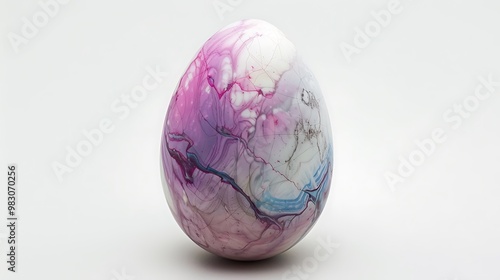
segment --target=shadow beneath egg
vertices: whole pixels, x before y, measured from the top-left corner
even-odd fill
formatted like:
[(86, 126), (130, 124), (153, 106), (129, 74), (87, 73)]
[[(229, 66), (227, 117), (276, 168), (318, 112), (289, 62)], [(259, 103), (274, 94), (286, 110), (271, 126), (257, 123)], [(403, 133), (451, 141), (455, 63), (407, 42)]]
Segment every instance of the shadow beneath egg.
[(190, 267), (185, 271), (187, 275), (202, 273), (207, 273), (206, 276), (215, 275), (227, 275), (227, 273), (237, 275), (242, 273), (259, 277), (265, 275), (279, 275), (291, 269), (293, 265), (301, 264), (306, 256), (314, 256), (314, 249), (317, 245), (310, 239), (304, 240), (299, 244), (287, 251), (271, 258), (255, 261), (239, 261), (223, 258), (206, 251), (186, 238), (181, 238), (174, 242), (165, 240), (161, 247), (156, 243), (153, 250), (148, 251), (147, 257), (149, 265), (154, 265), (157, 269), (168, 268), (165, 263), (179, 268), (184, 267)]
[(232, 260), (220, 257), (207, 252), (204, 252), (197, 255), (195, 261), (201, 266), (207, 269), (216, 270), (222, 270), (232, 272), (242, 272), (249, 273), (253, 272), (257, 273), (261, 273), (264, 271), (282, 270), (287, 267), (289, 267), (291, 263), (291, 259), (289, 255), (284, 253), (274, 257), (262, 260), (254, 261), (240, 261)]

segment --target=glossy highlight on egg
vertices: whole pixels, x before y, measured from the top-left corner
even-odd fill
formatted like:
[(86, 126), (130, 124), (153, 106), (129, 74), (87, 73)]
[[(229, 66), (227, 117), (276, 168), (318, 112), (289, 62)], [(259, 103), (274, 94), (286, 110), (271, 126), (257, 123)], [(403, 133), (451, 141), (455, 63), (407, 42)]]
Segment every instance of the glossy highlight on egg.
[(330, 122), (324, 98), (313, 74), (298, 56), (294, 45), (273, 25), (261, 20), (244, 20), (232, 24), (215, 33), (200, 49), (182, 77), (168, 107), (161, 138), (161, 171), (165, 196), (174, 217), (184, 232), (198, 245), (211, 253), (234, 260), (261, 260), (277, 255), (289, 249), (307, 234), (322, 212), (329, 192), (333, 169), (333, 146)]

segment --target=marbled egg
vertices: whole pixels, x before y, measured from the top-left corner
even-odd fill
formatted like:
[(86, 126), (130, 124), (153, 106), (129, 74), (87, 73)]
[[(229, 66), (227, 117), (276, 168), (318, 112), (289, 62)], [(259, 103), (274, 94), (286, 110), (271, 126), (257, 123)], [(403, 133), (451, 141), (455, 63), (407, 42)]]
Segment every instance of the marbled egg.
[(215, 33), (202, 47), (188, 67), (171, 99), (165, 119), (161, 141), (161, 170), (165, 196), (175, 219), (185, 233), (198, 245), (208, 251), (226, 258), (238, 260), (256, 260), (268, 258), (284, 252), (302, 239), (315, 223), (323, 210), (329, 191), (333, 169), (333, 152), (331, 127), (325, 101), (315, 77), (297, 54), (295, 46), (273, 25), (261, 20), (244, 20), (232, 24)]

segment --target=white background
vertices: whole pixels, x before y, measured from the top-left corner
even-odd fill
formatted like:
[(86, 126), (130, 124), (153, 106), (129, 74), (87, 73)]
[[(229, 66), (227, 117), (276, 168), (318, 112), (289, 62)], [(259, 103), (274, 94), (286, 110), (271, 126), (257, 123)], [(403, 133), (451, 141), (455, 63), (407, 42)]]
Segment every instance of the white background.
[[(355, 27), (363, 29), (373, 18), (371, 12), (387, 9), (388, 0), (367, 1), (355, 0), (317, 1), (227, 1), (234, 6), (219, 16), (211, 0), (185, 1), (72, 1), (59, 7), (59, 11), (16, 51), (8, 38), (12, 31), (22, 37), (23, 17), (30, 19), (42, 9), (38, 1), (1, 0), (0, 9), (1, 28), (0, 79), (0, 219), (0, 279), (124, 279), (123, 273), (137, 280), (164, 279), (378, 279), (475, 280), (500, 279), (500, 184), (498, 179), (500, 156), (500, 87), (455, 129), (442, 117), (445, 112), (475, 92), (480, 76), (500, 81), (500, 2), (492, 0), (459, 1), (401, 0), (402, 10), (348, 61), (340, 47), (343, 42), (354, 46)], [(323, 214), (314, 228), (298, 245), (277, 258), (257, 263), (241, 263), (222, 260), (205, 252), (188, 239), (175, 222), (164, 199), (159, 170), (159, 145), (163, 120), (171, 95), (188, 64), (206, 39), (225, 25), (244, 18), (261, 18), (277, 26), (289, 37), (317, 76), (328, 104), (334, 133), (335, 163), (331, 193)], [(8, 272), (6, 262), (6, 172), (9, 163), (18, 164), (18, 273)], [(58, 180), (52, 166), (54, 162), (65, 163), (66, 149), (86, 140), (81, 131), (94, 129), (107, 117), (115, 126), (79, 165)], [(447, 137), (415, 171), (391, 189), (384, 176), (388, 172), (396, 173), (402, 157), (407, 158), (417, 147), (414, 141), (430, 137), (435, 128), (443, 129)], [(125, 118), (121, 119), (110, 107), (122, 94), (129, 95), (147, 74), (147, 66), (158, 67), (169, 75)], [(324, 260), (316, 261), (314, 251), (321, 244), (318, 240), (335, 240), (339, 246)]]

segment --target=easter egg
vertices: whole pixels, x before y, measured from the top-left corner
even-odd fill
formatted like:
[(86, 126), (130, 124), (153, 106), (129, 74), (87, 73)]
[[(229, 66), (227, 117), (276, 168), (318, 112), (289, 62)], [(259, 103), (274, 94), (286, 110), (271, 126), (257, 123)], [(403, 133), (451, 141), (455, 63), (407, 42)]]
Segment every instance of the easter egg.
[(169, 104), (161, 137), (161, 172), (166, 200), (175, 219), (184, 232), (199, 246), (216, 255), (235, 260), (259, 260), (277, 255), (289, 249), (305, 236), (318, 219), (324, 207), (329, 191), (333, 169), (333, 150), (331, 126), (325, 100), (315, 77), (298, 55), (295, 47), (278, 28), (262, 20), (244, 20), (232, 24), (215, 33), (201, 48), (181, 78)]

